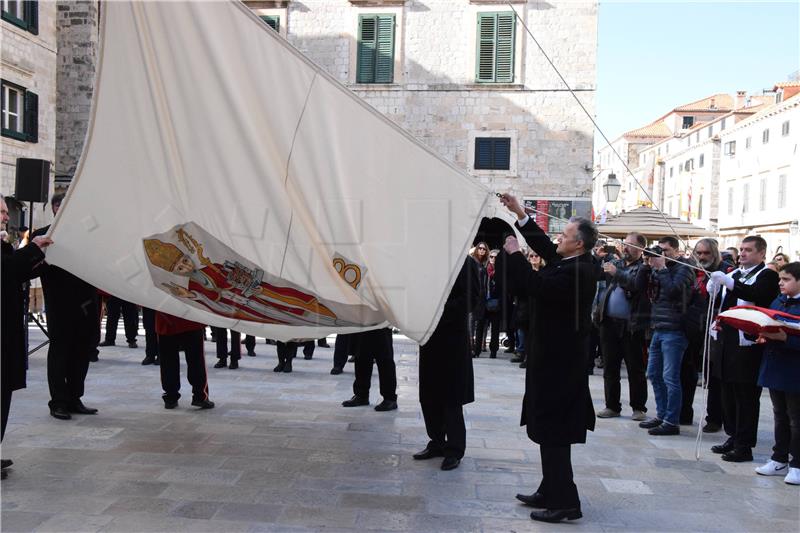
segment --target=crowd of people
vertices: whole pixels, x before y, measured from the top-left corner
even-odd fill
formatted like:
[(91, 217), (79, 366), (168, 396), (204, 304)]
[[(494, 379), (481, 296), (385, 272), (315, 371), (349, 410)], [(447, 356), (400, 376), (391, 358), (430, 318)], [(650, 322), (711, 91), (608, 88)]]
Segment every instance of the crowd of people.
[[(632, 419), (653, 436), (677, 435), (696, 418), (692, 408), (698, 382), (708, 385), (708, 403), (703, 432), (725, 431), (729, 439), (711, 449), (726, 461), (753, 461), (762, 386), (769, 388), (775, 416), (775, 443), (770, 461), (755, 470), (762, 475), (783, 475), (787, 483), (800, 485), (800, 338), (778, 333), (752, 338), (727, 325), (716, 326), (713, 316), (734, 306), (749, 304), (800, 315), (800, 264), (779, 253), (766, 264), (767, 243), (759, 236), (747, 236), (738, 248), (721, 251), (714, 239), (700, 239), (689, 253), (682, 253), (680, 240), (667, 235), (650, 248), (644, 235), (630, 232), (618, 247), (599, 240), (596, 226), (585, 218), (571, 218), (554, 243), (512, 195), (501, 195), (501, 201), (517, 218), (516, 229), (526, 240), (524, 249), (510, 230), (493, 247), (479, 240), (465, 259), (433, 335), (419, 350), (419, 399), (429, 442), (413, 459), (442, 458), (441, 470), (457, 469), (467, 447), (463, 406), (475, 400), (473, 361), (488, 349), (490, 358), (498, 358), (501, 331), (506, 333), (505, 350), (526, 371), (521, 423), (541, 451), (542, 482), (532, 494), (518, 494), (516, 499), (533, 508), (531, 518), (551, 523), (583, 516), (571, 462), (571, 444), (584, 443), (596, 420), (622, 417), (621, 366), (625, 362)], [(118, 321), (122, 317), (128, 348), (138, 348), (139, 306), (99, 291), (65, 270), (46, 264), (44, 250), (51, 244), (46, 227), (33, 233), (24, 247), (2, 242), (2, 429), (4, 435), (13, 391), (25, 386), (27, 348), (23, 320), (27, 281), (40, 278), (43, 295), (31, 291), (31, 311), (45, 314), (49, 340), (47, 368), (51, 415), (61, 421), (98, 412), (83, 404), (84, 384), (91, 361), (98, 361), (98, 347), (115, 346)], [(179, 353), (184, 351), (193, 407), (212, 409), (204, 352), (207, 326), (142, 307), (145, 344), (144, 365), (159, 366), (165, 409), (177, 408), (180, 396)], [(354, 365), (353, 396), (341, 403), (343, 407), (369, 406), (372, 371), (377, 365), (381, 400), (374, 408), (378, 412), (397, 410), (397, 383), (391, 327), (336, 337), (331, 375), (341, 374), (349, 356)], [(248, 356), (256, 356), (256, 337), (212, 326), (211, 339), (216, 345), (217, 369), (238, 369), (243, 343)], [(278, 362), (274, 372), (290, 373), (299, 348), (311, 360), (316, 345), (328, 347), (325, 338), (276, 343)], [(596, 413), (589, 392), (589, 377), (597, 359), (602, 360), (605, 407)], [(648, 378), (655, 403), (655, 415), (648, 416)], [(57, 194), (51, 202), (54, 215), (64, 199)], [(107, 314), (105, 337), (101, 340), (101, 316)], [(6, 204), (2, 201), (3, 225), (9, 220)], [(3, 478), (11, 461), (3, 458)], [(33, 299), (43, 299), (43, 310)], [(710, 355), (705, 349), (710, 334)]]

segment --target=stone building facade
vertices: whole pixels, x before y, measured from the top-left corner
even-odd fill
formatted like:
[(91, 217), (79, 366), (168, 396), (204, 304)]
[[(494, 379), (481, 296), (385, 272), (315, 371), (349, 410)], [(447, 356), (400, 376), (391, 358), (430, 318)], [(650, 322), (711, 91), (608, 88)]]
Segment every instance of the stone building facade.
[[(244, 3), (314, 62), (373, 106), (438, 152), (496, 191), (511, 191), (529, 200), (553, 199), (571, 205), (574, 214), (587, 214), (590, 210), (593, 126), (504, 1), (486, 0), (269, 0)], [(64, 2), (63, 16), (59, 20), (59, 142), (55, 171), (68, 182), (83, 144), (96, 48), (98, 10), (85, 8), (97, 2)], [(559, 0), (546, 3), (530, 0), (512, 0), (512, 5), (592, 114), (594, 110), (597, 36), (597, 2), (588, 0)], [(384, 40), (373, 57), (383, 71), (373, 80), (359, 79), (359, 61), (363, 61), (365, 34), (360, 24), (367, 19), (389, 24), (376, 30), (379, 41), (382, 28), (390, 43)], [(485, 18), (499, 14), (494, 27), (496, 54), (491, 70), (498, 75), (497, 81), (478, 80), (479, 55), (487, 53)], [(497, 154), (501, 164), (484, 164), (487, 153), (493, 162)], [(512, 50), (503, 68), (501, 51)], [(476, 165), (478, 151), (482, 162)]]
[[(0, 192), (7, 197), (11, 218), (9, 226), (13, 233), (19, 226), (29, 224), (27, 211), (29, 203), (21, 204), (14, 199), (15, 192), (16, 160), (21, 157), (50, 161), (50, 193), (52, 195), (55, 157), (57, 40), (56, 33), (56, 2), (3, 2), (0, 26), (2, 33), (2, 138), (2, 170), (0, 174)], [(34, 205), (34, 226), (40, 226), (49, 222), (52, 217), (49, 209), (40, 203)]]

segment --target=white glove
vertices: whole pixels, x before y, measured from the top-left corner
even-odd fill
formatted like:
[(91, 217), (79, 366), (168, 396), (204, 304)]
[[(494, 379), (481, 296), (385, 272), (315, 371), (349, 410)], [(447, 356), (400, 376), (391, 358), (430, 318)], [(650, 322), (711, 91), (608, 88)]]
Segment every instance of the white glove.
[(732, 290), (734, 286), (734, 280), (726, 274), (720, 271), (716, 271), (711, 273), (709, 284), (713, 282), (716, 285), (720, 287), (725, 286), (728, 290)]
[(721, 288), (720, 284), (716, 282), (716, 281), (713, 277), (708, 280), (706, 288), (707, 290), (710, 295), (715, 295), (719, 292)]

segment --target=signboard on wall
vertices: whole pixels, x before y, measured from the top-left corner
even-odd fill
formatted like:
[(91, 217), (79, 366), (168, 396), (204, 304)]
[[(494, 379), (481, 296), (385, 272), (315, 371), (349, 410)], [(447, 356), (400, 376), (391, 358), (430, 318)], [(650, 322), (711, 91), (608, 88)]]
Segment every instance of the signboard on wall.
[(581, 198), (559, 198), (552, 197), (548, 198), (525, 198), (523, 201), (525, 207), (529, 207), (537, 210), (533, 218), (539, 226), (547, 233), (552, 236), (556, 236), (562, 232), (569, 219), (574, 216), (579, 216), (587, 218), (591, 218), (591, 199)]

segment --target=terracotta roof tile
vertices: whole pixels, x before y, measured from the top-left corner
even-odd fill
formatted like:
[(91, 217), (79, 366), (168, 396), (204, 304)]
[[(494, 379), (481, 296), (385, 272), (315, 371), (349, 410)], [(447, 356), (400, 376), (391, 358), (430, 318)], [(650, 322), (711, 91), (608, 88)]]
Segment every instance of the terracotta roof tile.
[(716, 94), (691, 103), (680, 106), (675, 108), (674, 111), (678, 112), (699, 111), (729, 111), (733, 109), (734, 104), (734, 100), (731, 95), (720, 93), (721, 94)]
[(775, 84), (774, 88), (776, 89), (790, 87), (800, 87), (800, 81), (789, 81), (785, 82), (780, 82)]
[(662, 138), (672, 136), (672, 132), (664, 122), (660, 119), (646, 126), (629, 131), (622, 135), (625, 137), (653, 137)]

